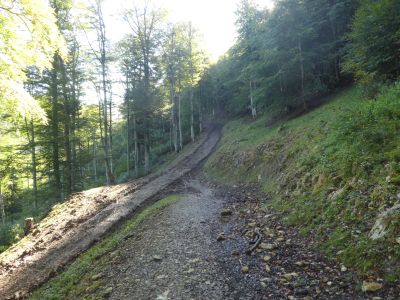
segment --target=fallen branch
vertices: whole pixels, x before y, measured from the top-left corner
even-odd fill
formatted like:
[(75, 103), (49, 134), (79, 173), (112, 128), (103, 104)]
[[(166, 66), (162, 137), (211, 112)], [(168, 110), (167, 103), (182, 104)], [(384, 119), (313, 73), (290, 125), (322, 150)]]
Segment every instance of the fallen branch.
[(251, 254), (251, 253), (260, 243), (262, 239), (262, 236), (258, 228), (257, 227), (254, 231), (256, 235), (256, 237), (252, 243), (254, 243), (246, 252), (247, 254)]

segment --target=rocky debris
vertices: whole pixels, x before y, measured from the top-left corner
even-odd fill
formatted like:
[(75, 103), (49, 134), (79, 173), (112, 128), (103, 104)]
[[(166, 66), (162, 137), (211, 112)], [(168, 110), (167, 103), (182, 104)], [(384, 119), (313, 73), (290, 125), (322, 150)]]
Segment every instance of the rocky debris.
[(241, 272), (246, 274), (247, 273), (249, 272), (249, 267), (246, 265), (245, 265), (241, 267)]
[(233, 256), (239, 256), (240, 254), (239, 250), (235, 250), (237, 249), (233, 250), (232, 249), (231, 254)]
[(103, 277), (104, 275), (104, 274), (100, 272), (101, 273), (98, 273), (92, 276), (91, 279), (93, 281), (95, 281)]
[(342, 196), (345, 191), (345, 187), (344, 187), (342, 188), (341, 188), (332, 192), (332, 193), (328, 195), (328, 199), (331, 201), (335, 201), (336, 200), (341, 196)]
[(378, 215), (374, 225), (371, 230), (369, 234), (369, 236), (372, 240), (376, 240), (385, 236), (387, 232), (387, 230), (391, 220), (400, 217), (400, 203), (398, 203)]
[(228, 216), (232, 215), (232, 210), (228, 208), (224, 208), (221, 212), (221, 216)]
[[(243, 255), (247, 252), (240, 251), (238, 256), (231, 256), (252, 269), (251, 273), (243, 278), (251, 277), (257, 279), (259, 289), (265, 292), (264, 299), (301, 299), (305, 300), (314, 299), (373, 299), (360, 288), (363, 277), (359, 278), (353, 271), (343, 264), (337, 264), (324, 258), (318, 251), (316, 244), (312, 239), (299, 235), (295, 228), (284, 225), (282, 221), (283, 215), (272, 210), (270, 206), (262, 204), (264, 200), (258, 202), (253, 199), (248, 201), (246, 188), (250, 188), (253, 195), (258, 195), (250, 186), (242, 185), (230, 192), (229, 199), (234, 216), (229, 220), (234, 232), (225, 231), (232, 241), (243, 241), (248, 244), (254, 241), (256, 227), (263, 235), (262, 241), (250, 255)], [(400, 292), (400, 287), (393, 286), (389, 288), (378, 281), (377, 284), (381, 284), (381, 288), (371, 293), (377, 299), (396, 299)], [(253, 198), (266, 199), (259, 195)], [(229, 244), (218, 244), (225, 247)], [(370, 277), (367, 282), (373, 281)]]
[(307, 264), (305, 263), (307, 262), (302, 261), (298, 261), (294, 263), (296, 266), (302, 267)]
[(268, 255), (264, 255), (266, 256), (263, 256), (263, 261), (265, 262), (269, 262), (271, 260), (271, 256)]
[(111, 294), (113, 290), (113, 288), (111, 287), (109, 287), (105, 289), (103, 293), (104, 296), (107, 296)]
[(226, 233), (222, 232), (217, 236), (216, 240), (217, 238), (217, 241), (222, 241), (226, 239), (225, 234)]
[(294, 273), (287, 273), (282, 275), (282, 277), (288, 281), (293, 281), (291, 280), (295, 277), (298, 277), (298, 274), (293, 272)]
[(266, 272), (270, 272), (271, 270), (270, 266), (266, 264), (264, 268)]
[(377, 282), (373, 282), (363, 281), (362, 286), (362, 291), (365, 292), (374, 292), (379, 290), (382, 289), (383, 285), (382, 284)]
[(264, 243), (264, 242), (260, 244), (259, 247), (260, 249), (267, 250), (272, 250), (276, 248), (276, 245), (271, 243)]
[(152, 260), (158, 262), (162, 260), (162, 257), (158, 255), (154, 255), (152, 258)]

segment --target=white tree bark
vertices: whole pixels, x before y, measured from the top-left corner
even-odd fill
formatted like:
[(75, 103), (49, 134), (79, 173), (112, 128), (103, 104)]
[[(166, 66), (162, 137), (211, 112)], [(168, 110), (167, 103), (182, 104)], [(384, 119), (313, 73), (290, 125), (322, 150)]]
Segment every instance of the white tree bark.
[(256, 109), (254, 101), (253, 94), (254, 81), (250, 80), (250, 106), (252, 117), (255, 118), (257, 116)]

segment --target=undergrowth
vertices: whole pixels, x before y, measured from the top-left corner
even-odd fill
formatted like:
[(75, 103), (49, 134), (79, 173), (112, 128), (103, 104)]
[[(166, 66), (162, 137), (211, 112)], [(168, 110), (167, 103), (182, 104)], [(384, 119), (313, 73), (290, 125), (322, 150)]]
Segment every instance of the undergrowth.
[(158, 201), (138, 214), (128, 221), (118, 230), (97, 244), (81, 255), (63, 272), (59, 274), (48, 282), (41, 288), (32, 294), (30, 299), (35, 300), (54, 299), (102, 299), (107, 293), (107, 289), (106, 282), (103, 282), (101, 276), (95, 276), (102, 271), (104, 266), (110, 262), (110, 258), (108, 254), (116, 249), (120, 244), (124, 242), (124, 238), (135, 230), (138, 225), (145, 219), (153, 215), (161, 209), (182, 199), (181, 195), (172, 195)]
[(369, 233), (378, 215), (386, 209), (399, 202), (398, 196), (400, 184), (400, 82), (394, 86), (383, 88), (375, 99), (367, 99), (358, 88), (351, 88), (343, 91), (326, 100), (322, 106), (299, 117), (291, 120), (283, 120), (270, 127), (266, 126), (271, 117), (267, 114), (252, 122), (247, 119), (238, 119), (230, 122), (225, 126), (221, 146), (206, 164), (206, 172), (213, 178), (230, 183), (256, 183), (271, 196), (274, 208), (285, 213), (285, 219), (288, 223), (298, 227), (302, 233), (313, 235), (320, 243), (322, 251), (332, 257), (355, 269), (362, 275), (384, 275), (389, 283), (399, 279), (400, 244), (398, 243), (400, 234), (400, 214), (392, 218), (387, 227), (387, 234), (382, 238), (375, 241), (369, 238)]

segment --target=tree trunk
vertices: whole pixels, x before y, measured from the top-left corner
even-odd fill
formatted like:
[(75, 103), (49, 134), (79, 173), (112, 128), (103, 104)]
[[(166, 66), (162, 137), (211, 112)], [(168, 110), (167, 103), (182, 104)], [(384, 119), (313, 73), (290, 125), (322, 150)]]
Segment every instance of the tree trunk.
[(51, 72), (51, 82), (50, 86), (51, 100), (51, 108), (52, 120), (51, 118), (52, 126), (52, 165), (53, 169), (54, 185), (56, 189), (56, 193), (60, 195), (61, 191), (60, 167), (59, 158), (59, 143), (58, 120), (58, 83), (57, 72), (58, 66), (57, 62), (58, 58), (55, 54), (53, 61), (53, 68)]
[(254, 101), (253, 94), (254, 81), (250, 80), (250, 103), (251, 113), (253, 118), (256, 118), (256, 109)]
[(179, 124), (178, 122), (179, 130), (179, 142), (180, 150), (184, 149), (183, 148), (183, 139), (182, 132), (181, 115), (181, 97), (179, 94), (178, 99), (178, 110)]
[(5, 212), (5, 208), (4, 199), (1, 189), (1, 185), (0, 188), (0, 207), (2, 219), (2, 223), (4, 227), (5, 223), (5, 219), (6, 217)]
[[(106, 75), (105, 65), (106, 64), (102, 63), (102, 74), (103, 96), (103, 126), (104, 130), (103, 135), (103, 145), (105, 157), (105, 164), (107, 181), (107, 185), (113, 184), (115, 183), (115, 179), (111, 168), (110, 157), (110, 150), (108, 126), (108, 119), (107, 98)], [(105, 58), (101, 60), (105, 61)]]
[(173, 145), (175, 152), (177, 152), (179, 151), (178, 142), (178, 130), (176, 112), (176, 98), (174, 90), (175, 89), (174, 84), (171, 79), (170, 86), (170, 94), (171, 100), (170, 98), (171, 110), (172, 135)]
[(195, 139), (194, 122), (194, 108), (193, 97), (194, 99), (193, 87), (191, 87), (190, 98), (190, 108), (191, 114), (190, 119), (190, 123), (191, 139), (194, 144)]
[(113, 154), (112, 156), (113, 149), (113, 145), (112, 136), (113, 138), (112, 131), (112, 98), (111, 94), (112, 94), (111, 86), (110, 84), (110, 88), (109, 106), (109, 131), (110, 155), (110, 166), (111, 170), (114, 170), (113, 165)]
[(199, 133), (202, 133), (203, 129), (203, 108), (202, 104), (203, 90), (201, 83), (199, 89), (198, 105), (199, 123)]
[[(335, 52), (335, 53), (333, 57), (333, 61), (335, 74), (336, 81), (339, 82), (340, 80), (340, 68), (339, 55), (337, 55), (336, 46), (334, 50)], [(337, 41), (336, 24), (334, 23), (332, 18), (329, 18), (329, 21), (332, 34), (332, 42), (336, 42)], [(331, 4), (332, 5), (335, 3)]]
[(78, 184), (80, 184), (82, 177), (82, 172), (78, 162), (77, 152), (76, 137), (76, 111), (75, 107), (73, 108), (71, 119), (71, 132), (70, 136), (71, 146), (71, 158), (72, 176), (71, 181), (72, 179), (71, 188), (72, 186), (72, 191), (76, 191), (78, 186)]
[(33, 187), (34, 205), (35, 211), (37, 208), (37, 171), (36, 152), (35, 133), (34, 129), (33, 118), (31, 117), (30, 125), (31, 137), (31, 149), (32, 167), (32, 171)]
[(102, 13), (101, 3), (98, 3), (98, 13), (99, 29), (98, 35), (100, 47), (100, 57), (99, 59), (101, 67), (102, 88), (103, 94), (103, 131), (104, 135), (103, 140), (103, 146), (105, 158), (105, 166), (106, 170), (107, 184), (115, 184), (115, 179), (110, 161), (111, 158), (110, 153), (109, 130), (108, 121), (108, 113), (107, 106), (108, 108), (107, 95), (107, 83), (106, 76), (107, 78), (106, 61), (106, 34), (104, 21)]
[(144, 167), (146, 176), (148, 173), (149, 175), (150, 169), (150, 146), (149, 131), (147, 130), (145, 130), (144, 137)]
[(193, 101), (194, 95), (194, 65), (193, 63), (194, 57), (192, 45), (193, 34), (192, 25), (193, 24), (189, 23), (189, 51), (190, 55), (189, 59), (190, 79), (190, 125), (191, 139), (193, 143), (195, 141), (194, 120), (194, 105)]
[(61, 190), (60, 197), (61, 195), (61, 200), (62, 202), (65, 198), (64, 189), (64, 167), (65, 166), (61, 165), (60, 170), (61, 186)]
[(280, 91), (283, 95), (284, 89), (282, 79), (282, 71), (281, 73), (282, 69), (279, 61), (279, 59), (277, 59), (277, 63), (279, 76), (278, 75), (279, 79), (279, 83)]
[(139, 175), (139, 148), (138, 139), (137, 128), (135, 112), (133, 112), (133, 126), (134, 142), (135, 168), (135, 176), (138, 177)]
[(97, 156), (96, 151), (96, 138), (94, 134), (93, 136), (93, 171), (94, 171), (93, 173), (95, 182), (97, 182), (97, 165), (96, 154)]
[(301, 83), (301, 98), (303, 103), (303, 107), (306, 112), (308, 109), (307, 104), (305, 98), (304, 81), (305, 81), (304, 74), (304, 65), (302, 53), (302, 47), (301, 40), (299, 37), (298, 41), (299, 59), (300, 65)]
[(202, 110), (201, 99), (199, 99), (198, 111), (199, 115), (199, 133), (202, 133), (203, 127), (203, 115)]
[[(144, 169), (146, 175), (150, 172), (150, 144), (149, 121), (149, 109), (150, 108), (146, 107), (144, 115)], [(150, 76), (149, 55), (150, 46), (146, 36), (145, 40), (144, 57), (144, 95), (146, 105), (149, 105), (150, 99)]]
[(129, 100), (127, 100), (127, 122), (126, 126), (127, 134), (127, 150), (126, 148), (127, 154), (127, 159), (126, 164), (128, 177), (130, 177), (130, 113)]
[(67, 196), (71, 194), (72, 190), (72, 176), (73, 178), (72, 169), (72, 156), (70, 136), (71, 126), (70, 99), (68, 96), (67, 86), (66, 88), (67, 77), (65, 65), (61, 58), (59, 58), (60, 68), (61, 66), (62, 82), (63, 104), (64, 108), (65, 120), (63, 121), (64, 129), (64, 147), (66, 164), (64, 170), (64, 176), (66, 181), (65, 190)]
[[(78, 47), (75, 42), (74, 55), (74, 61), (73, 61), (71, 78), (72, 80), (72, 88), (71, 95), (72, 99), (71, 120), (71, 155), (72, 177), (72, 190), (75, 191), (77, 190), (77, 183), (82, 184), (83, 174), (83, 169), (81, 163), (78, 163), (76, 130), (80, 131), (79, 130), (79, 92), (77, 93), (78, 86), (77, 83), (77, 64), (79, 53)], [(78, 146), (80, 150), (80, 144), (80, 142)], [(77, 177), (79, 173), (79, 178)], [(80, 157), (80, 151), (79, 152)]]

